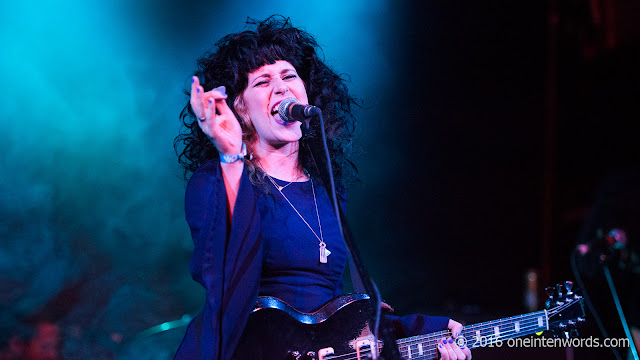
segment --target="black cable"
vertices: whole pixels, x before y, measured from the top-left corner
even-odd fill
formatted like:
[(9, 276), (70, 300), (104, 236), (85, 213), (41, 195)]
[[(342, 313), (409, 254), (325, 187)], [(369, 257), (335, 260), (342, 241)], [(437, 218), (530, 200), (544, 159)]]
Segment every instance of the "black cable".
[[(330, 194), (337, 220), (340, 233), (343, 237), (345, 243), (350, 249), (352, 258), (364, 287), (367, 292), (370, 296), (370, 300), (374, 305), (375, 310), (372, 318), (374, 325), (374, 337), (377, 342), (381, 311), (381, 297), (377, 288), (365, 269), (349, 230), (348, 225), (345, 218), (345, 224), (349, 234), (344, 232), (342, 221), (343, 217), (337, 199), (330, 154), (327, 143), (322, 113), (319, 108), (314, 108), (313, 112), (319, 119), (323, 145), (326, 159), (326, 163), (330, 187)], [(391, 356), (391, 359), (402, 359), (398, 350), (397, 345), (390, 335), (388, 331), (383, 331), (382, 339), (384, 344), (385, 353)], [(377, 352), (372, 352), (375, 358), (377, 358)]]
[[(599, 329), (604, 337), (605, 338), (610, 338), (595, 308), (588, 295), (587, 289), (584, 284), (581, 277), (577, 267), (576, 261), (576, 257), (578, 250), (576, 249), (570, 254), (570, 262), (572, 270), (580, 288), (582, 289), (583, 297), (593, 316)], [(617, 360), (622, 360), (621, 355), (615, 347), (610, 347), (610, 348)]]

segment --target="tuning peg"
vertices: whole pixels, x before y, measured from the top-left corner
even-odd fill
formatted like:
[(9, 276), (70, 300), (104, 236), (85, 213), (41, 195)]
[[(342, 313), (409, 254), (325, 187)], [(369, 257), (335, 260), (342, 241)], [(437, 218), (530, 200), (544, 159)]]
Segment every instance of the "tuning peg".
[(297, 360), (301, 358), (302, 354), (298, 351), (290, 351), (289, 354), (288, 358), (292, 360)]
[(564, 296), (564, 286), (561, 284), (557, 284), (556, 286), (557, 296), (561, 298), (562, 297)]
[(549, 286), (551, 287), (546, 287), (545, 290), (549, 298), (549, 299), (553, 299), (555, 295), (555, 287), (553, 287)]
[(577, 318), (578, 323), (581, 323), (586, 321), (584, 318), (580, 317)]
[(569, 298), (573, 300), (577, 300), (580, 299), (580, 296), (572, 291), (574, 284), (572, 281), (565, 281), (565, 287), (567, 290), (567, 298)]
[(546, 302), (545, 303), (546, 309), (550, 309), (553, 306), (555, 306), (554, 303), (555, 287), (546, 287), (545, 290), (548, 296), (548, 298)]
[(564, 285), (567, 290), (567, 296), (569, 296), (573, 295), (572, 289), (573, 287), (573, 282), (571, 281), (565, 281)]

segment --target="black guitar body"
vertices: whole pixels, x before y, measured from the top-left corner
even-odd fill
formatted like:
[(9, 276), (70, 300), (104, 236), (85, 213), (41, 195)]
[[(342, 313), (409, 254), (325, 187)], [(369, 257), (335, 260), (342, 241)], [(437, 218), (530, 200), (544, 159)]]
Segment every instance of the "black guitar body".
[(306, 314), (298, 312), (285, 303), (277, 299), (268, 297), (259, 297), (256, 308), (250, 316), (243, 334), (232, 359), (253, 359), (280, 360), (295, 359), (295, 352), (301, 355), (298, 359), (318, 359), (318, 350), (331, 347), (335, 350), (335, 355), (351, 353), (355, 353), (355, 344), (351, 341), (360, 337), (368, 322), (371, 311), (368, 296), (363, 294), (350, 294), (335, 298), (314, 313)]

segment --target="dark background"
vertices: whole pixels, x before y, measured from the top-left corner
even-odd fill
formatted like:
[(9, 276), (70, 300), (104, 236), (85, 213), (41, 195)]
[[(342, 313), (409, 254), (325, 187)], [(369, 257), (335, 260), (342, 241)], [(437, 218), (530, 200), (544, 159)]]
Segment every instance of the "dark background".
[[(144, 330), (198, 311), (203, 293), (187, 276), (191, 244), (182, 211), (183, 184), (171, 145), (179, 127), (177, 115), (186, 102), (181, 93), (198, 56), (219, 36), (241, 30), (244, 19), (282, 13), (317, 36), (330, 66), (351, 76), (351, 88), (361, 99), (356, 160), (362, 180), (349, 194), (349, 219), (362, 255), (385, 300), (401, 314), (417, 312), (448, 316), (469, 323), (524, 313), (525, 276), (530, 270), (538, 274), (538, 307), (543, 307), (545, 286), (572, 279), (569, 259), (600, 184), (612, 171), (638, 165), (637, 110), (640, 5), (631, 1), (558, 1), (459, 1), (287, 4), (144, 2), (97, 6), (68, 2), (59, 7), (2, 5), (8, 56), (2, 61), (2, 79), (6, 89), (2, 116), (8, 128), (2, 135), (7, 154), (2, 163), (2, 280), (2, 319), (7, 330), (23, 318), (53, 317), (63, 325), (68, 341), (65, 353), (139, 358), (153, 349), (160, 359), (173, 351), (184, 329), (181, 325), (148, 337), (140, 336)], [(541, 356), (564, 358), (564, 350), (480, 350), (476, 357)]]

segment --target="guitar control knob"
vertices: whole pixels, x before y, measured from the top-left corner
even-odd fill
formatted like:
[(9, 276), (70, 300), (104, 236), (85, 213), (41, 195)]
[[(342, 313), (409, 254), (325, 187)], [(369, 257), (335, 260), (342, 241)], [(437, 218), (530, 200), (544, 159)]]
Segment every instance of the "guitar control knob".
[(301, 358), (302, 354), (298, 351), (290, 351), (289, 354), (288, 358), (292, 360), (299, 360)]

